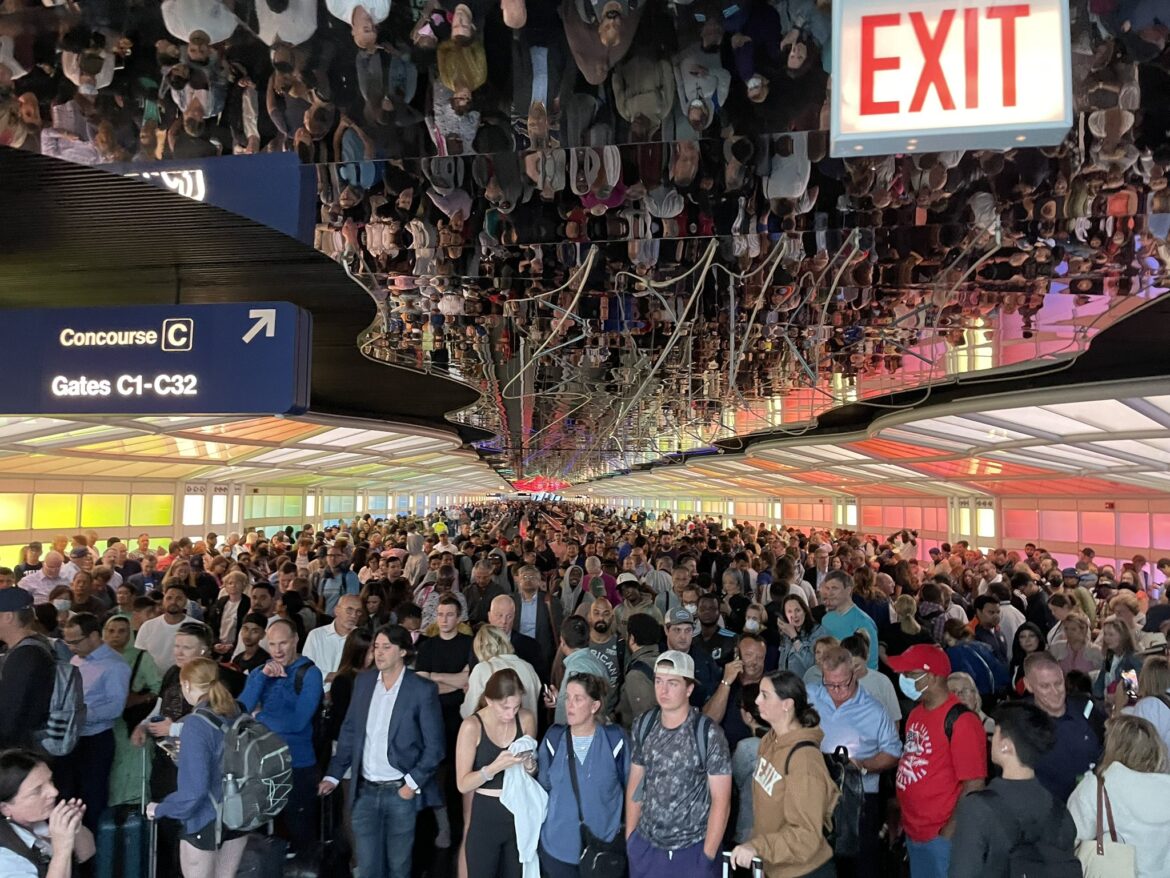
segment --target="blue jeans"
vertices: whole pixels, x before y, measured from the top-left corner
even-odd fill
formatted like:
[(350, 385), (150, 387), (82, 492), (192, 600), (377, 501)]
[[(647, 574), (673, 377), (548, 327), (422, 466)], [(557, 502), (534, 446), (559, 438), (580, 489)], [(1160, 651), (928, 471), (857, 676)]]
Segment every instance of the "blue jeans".
[(947, 878), (951, 849), (951, 841), (940, 835), (926, 842), (914, 842), (907, 837), (906, 841), (910, 864), (911, 878)]
[(399, 793), (401, 786), (375, 785), (359, 782), (351, 820), (357, 863), (356, 878), (410, 878), (412, 869), (412, 855), (419, 793), (410, 800), (403, 799)]

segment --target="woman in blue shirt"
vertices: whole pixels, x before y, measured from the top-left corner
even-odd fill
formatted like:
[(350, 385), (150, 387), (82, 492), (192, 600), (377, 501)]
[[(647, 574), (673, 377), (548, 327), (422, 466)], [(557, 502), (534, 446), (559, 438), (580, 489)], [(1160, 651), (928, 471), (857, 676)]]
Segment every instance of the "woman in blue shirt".
[(246, 844), (246, 834), (222, 828), (217, 839), (216, 803), (222, 800), (222, 778), (221, 769), (224, 741), (224, 730), (209, 713), (223, 720), (233, 719), (240, 711), (229, 691), (219, 679), (219, 668), (213, 660), (201, 657), (192, 659), (181, 669), (180, 678), (182, 697), (195, 711), (183, 724), (180, 736), (177, 789), (158, 803), (151, 802), (147, 808), (148, 819), (173, 818), (181, 823), (180, 862), (184, 878), (206, 878), (217, 875), (235, 875)]
[[(598, 716), (607, 699), (607, 682), (591, 674), (578, 674), (570, 677), (565, 694), (567, 725), (556, 724), (550, 728), (539, 750), (539, 781), (549, 794), (547, 813), (540, 835), (540, 860), (547, 878), (578, 878), (581, 849), (580, 815), (594, 836), (603, 841), (613, 841), (621, 830), (625, 788), (630, 766), (629, 746), (620, 727), (599, 722)], [(580, 811), (569, 768), (569, 758), (574, 758), (580, 799)]]

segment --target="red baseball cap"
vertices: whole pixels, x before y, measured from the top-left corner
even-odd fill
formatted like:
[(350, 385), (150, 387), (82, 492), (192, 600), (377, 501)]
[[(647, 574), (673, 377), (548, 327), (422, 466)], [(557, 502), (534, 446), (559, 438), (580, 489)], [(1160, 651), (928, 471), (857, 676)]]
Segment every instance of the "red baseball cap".
[(951, 664), (944, 650), (940, 646), (925, 644), (919, 644), (910, 647), (899, 655), (889, 657), (887, 661), (888, 666), (896, 672), (903, 673), (924, 670), (936, 676), (947, 677), (951, 672)]

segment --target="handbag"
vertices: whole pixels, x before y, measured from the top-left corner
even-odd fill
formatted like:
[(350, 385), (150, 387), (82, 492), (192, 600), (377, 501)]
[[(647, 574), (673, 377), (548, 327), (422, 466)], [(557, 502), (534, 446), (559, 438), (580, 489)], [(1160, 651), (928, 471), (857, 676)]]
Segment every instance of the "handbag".
[[(1132, 878), (1136, 875), (1135, 848), (1118, 840), (1110, 801), (1103, 777), (1099, 775), (1097, 781), (1096, 838), (1079, 841), (1075, 853), (1082, 864), (1084, 878)], [(1106, 819), (1108, 823), (1108, 837), (1104, 833)]]
[[(124, 706), (122, 716), (128, 730), (132, 731), (144, 720), (149, 716), (153, 707), (153, 702), (148, 700), (142, 703)], [(140, 651), (132, 667), (132, 673), (129, 686), (130, 694), (143, 694), (135, 692), (133, 686), (145, 651)]]
[[(566, 757), (568, 762), (570, 778), (578, 813), (581, 838), (581, 851), (579, 859), (579, 874), (584, 878), (625, 878), (627, 871), (627, 860), (623, 833), (619, 830), (612, 841), (606, 841), (597, 837), (588, 827), (583, 817), (576, 764), (577, 760), (572, 744), (571, 730), (566, 727), (564, 739), (566, 743)], [(603, 727), (599, 725), (596, 730), (604, 735)]]

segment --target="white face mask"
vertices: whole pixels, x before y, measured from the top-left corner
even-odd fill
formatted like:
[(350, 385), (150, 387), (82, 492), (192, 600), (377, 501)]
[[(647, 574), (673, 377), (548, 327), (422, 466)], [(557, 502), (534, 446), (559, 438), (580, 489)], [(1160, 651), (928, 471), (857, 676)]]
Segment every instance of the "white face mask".
[(691, 603), (684, 605), (684, 608), (693, 615), (697, 612), (698, 607), (697, 604)]
[(72, 601), (65, 599), (59, 599), (52, 602), (58, 612), (70, 611), (72, 605)]
[(902, 693), (909, 699), (913, 701), (917, 701), (921, 699), (923, 693), (918, 690), (916, 680), (904, 674), (899, 674), (899, 687)]
[(744, 630), (749, 633), (757, 633), (760, 629), (760, 622), (756, 619), (747, 619), (744, 624)]

